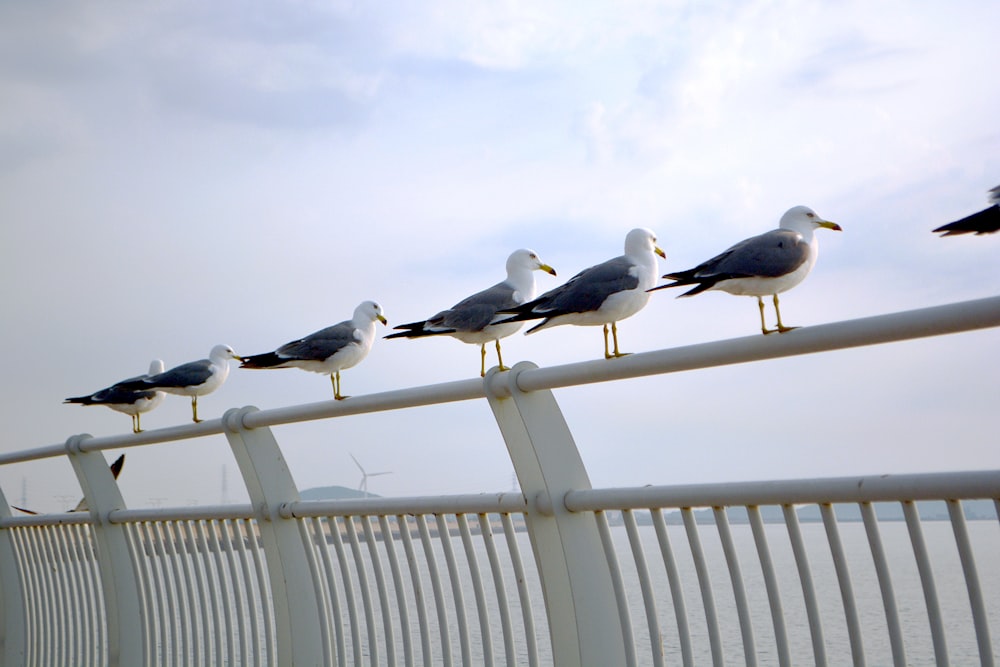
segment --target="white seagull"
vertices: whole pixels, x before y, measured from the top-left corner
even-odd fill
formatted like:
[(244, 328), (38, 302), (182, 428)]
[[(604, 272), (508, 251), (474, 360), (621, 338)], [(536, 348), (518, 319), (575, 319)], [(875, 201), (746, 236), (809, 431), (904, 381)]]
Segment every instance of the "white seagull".
[(148, 374), (126, 379), (109, 387), (100, 390), (88, 395), (68, 398), (63, 401), (68, 404), (93, 405), (102, 405), (114, 410), (131, 416), (133, 433), (141, 433), (140, 415), (152, 410), (162, 402), (164, 395), (163, 391), (124, 389), (121, 384), (146, 378), (164, 371), (164, 362), (158, 359), (151, 362)]
[(336, 401), (348, 397), (341, 395), (340, 371), (356, 366), (368, 355), (375, 337), (375, 322), (387, 323), (380, 305), (373, 301), (364, 301), (355, 309), (352, 319), (344, 321), (283, 345), (275, 351), (244, 357), (240, 367), (254, 369), (279, 368), (298, 368), (308, 371), (330, 375)]
[[(741, 241), (720, 254), (689, 270), (666, 274), (662, 278), (676, 281), (654, 288), (650, 291), (673, 287), (694, 285), (695, 287), (679, 296), (691, 296), (707, 290), (720, 290), (736, 295), (757, 297), (763, 333), (786, 332), (795, 328), (783, 325), (780, 314), (778, 294), (787, 291), (802, 282), (814, 267), (818, 254), (818, 241), (813, 237), (816, 229), (823, 228), (840, 231), (840, 225), (820, 218), (812, 209), (805, 206), (796, 206), (787, 211), (780, 220), (779, 228)], [(777, 329), (768, 329), (765, 323), (763, 296), (772, 295), (777, 318)]]
[(932, 232), (943, 232), (941, 236), (947, 236), (974, 233), (978, 235), (1000, 231), (1000, 184), (990, 190), (990, 196), (991, 206), (976, 213), (951, 223), (936, 228)]
[(120, 387), (136, 390), (158, 390), (177, 395), (190, 396), (192, 400), (192, 413), (194, 422), (200, 422), (197, 411), (198, 397), (209, 394), (219, 388), (227, 379), (229, 372), (229, 359), (242, 360), (230, 346), (220, 344), (212, 348), (208, 359), (189, 362), (160, 373), (128, 382), (119, 383)]
[[(564, 324), (587, 326), (603, 325), (604, 341), (604, 355), (606, 359), (624, 356), (619, 350), (616, 323), (635, 314), (645, 306), (649, 298), (647, 291), (655, 284), (657, 272), (656, 254), (665, 258), (664, 251), (657, 246), (654, 232), (645, 228), (635, 228), (628, 233), (625, 240), (624, 254), (582, 271), (563, 284), (522, 305), (501, 310), (514, 316), (500, 321), (506, 323), (537, 319), (544, 320), (530, 329), (525, 334)], [(613, 352), (609, 350), (608, 335), (609, 323), (613, 338)]]
[(438, 335), (449, 335), (465, 343), (481, 346), (481, 376), (485, 376), (486, 343), (495, 342), (500, 371), (508, 370), (502, 361), (500, 340), (517, 332), (523, 325), (517, 322), (497, 323), (508, 316), (499, 313), (502, 309), (514, 307), (533, 299), (536, 293), (534, 270), (542, 270), (554, 276), (556, 270), (541, 261), (536, 253), (529, 249), (518, 249), (509, 256), (506, 263), (507, 279), (471, 296), (425, 320), (393, 327), (402, 332), (388, 335), (384, 338), (415, 338)]

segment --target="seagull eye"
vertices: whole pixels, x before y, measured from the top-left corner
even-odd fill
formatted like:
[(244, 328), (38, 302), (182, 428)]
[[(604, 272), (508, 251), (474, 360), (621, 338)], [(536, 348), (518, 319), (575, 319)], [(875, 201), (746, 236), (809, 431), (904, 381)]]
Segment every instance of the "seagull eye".
[(806, 214), (808, 215), (807, 216), (811, 218), (814, 218), (815, 216), (815, 214), (811, 212)]

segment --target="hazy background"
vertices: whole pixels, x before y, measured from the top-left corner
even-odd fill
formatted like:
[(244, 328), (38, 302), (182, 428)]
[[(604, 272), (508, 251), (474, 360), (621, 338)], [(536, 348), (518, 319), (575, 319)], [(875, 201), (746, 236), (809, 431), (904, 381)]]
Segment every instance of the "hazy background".
[[(819, 231), (820, 259), (808, 281), (782, 298), (785, 324), (809, 325), (1000, 294), (1000, 236), (938, 239), (930, 229), (985, 207), (987, 189), (1000, 183), (1000, 88), (994, 84), (1000, 3), (968, 2), (654, 2), (602, 3), (336, 2), (0, 3), (0, 324), (2, 452), (55, 444), (76, 433), (127, 433), (128, 415), (60, 403), (144, 371), (155, 357), (170, 366), (205, 357), (213, 345), (226, 342), (242, 354), (259, 353), (343, 319), (365, 298), (380, 301), (392, 326), (423, 318), (500, 279), (509, 252), (531, 246), (560, 276), (537, 275), (541, 291), (621, 252), (624, 236), (635, 225), (653, 228), (668, 256), (661, 271), (686, 269), (747, 236), (771, 229), (787, 208), (804, 203), (845, 228), (842, 234)], [(996, 468), (1000, 465), (1000, 332), (995, 331), (556, 391), (596, 486), (691, 483), (748, 479)], [(476, 402), (275, 428), (299, 487), (360, 483), (351, 452), (373, 473), (369, 489), (384, 496), (506, 490), (512, 487), (512, 468), (486, 403)], [(121, 485), (131, 506), (246, 500), (226, 440), (217, 438), (129, 449)], [(619, 327), (624, 351), (645, 351), (757, 333), (756, 302), (716, 292), (678, 301), (668, 290)], [(367, 361), (343, 374), (344, 393), (357, 395), (477, 376), (478, 348), (449, 339), (377, 341)], [(212, 418), (235, 406), (279, 407), (331, 398), (329, 378), (296, 370), (246, 371), (234, 368), (226, 385), (200, 401), (200, 416)], [(0, 484), (9, 501), (51, 512), (74, 505), (80, 491), (68, 463), (61, 460), (3, 467)], [(552, 365), (596, 358), (602, 353), (600, 328), (561, 328), (505, 340), (505, 361)], [(142, 421), (148, 430), (190, 421), (189, 400), (171, 395)]]

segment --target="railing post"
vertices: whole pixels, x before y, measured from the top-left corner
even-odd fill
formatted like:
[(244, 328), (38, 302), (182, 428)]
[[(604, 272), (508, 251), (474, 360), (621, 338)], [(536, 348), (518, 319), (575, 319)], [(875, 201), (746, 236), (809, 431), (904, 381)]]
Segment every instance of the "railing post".
[(534, 364), (523, 362), (504, 374), (511, 395), (502, 398), (490, 392), (497, 369), (492, 369), (485, 379), (488, 400), (502, 433), (528, 506), (526, 522), (543, 589), (554, 655), (554, 664), (560, 667), (587, 665), (602, 667), (626, 664), (625, 639), (618, 613), (613, 585), (596, 522), (591, 514), (575, 514), (564, 507), (563, 498), (568, 491), (591, 489), (589, 477), (561, 411), (550, 390), (522, 393), (517, 386), (517, 375), (525, 369), (536, 368)]
[[(15, 557), (12, 537), (10, 528), (0, 528), (0, 665), (17, 665), (24, 664), (26, 656), (26, 610), (23, 603), (24, 598), (21, 580), (18, 570), (18, 561)], [(11, 516), (10, 508), (3, 493), (0, 488), (0, 519)]]
[(85, 434), (68, 438), (66, 445), (67, 454), (79, 482), (91, 516), (107, 624), (108, 665), (126, 667), (143, 664), (143, 640), (142, 611), (135, 567), (129, 548), (125, 525), (111, 524), (108, 518), (112, 511), (127, 509), (115, 479), (103, 454), (99, 451), (83, 452), (80, 445), (92, 436)]
[(268, 428), (246, 429), (243, 425), (243, 416), (258, 409), (254, 407), (227, 410), (223, 418), (227, 437), (240, 470), (257, 517), (257, 526), (265, 554), (275, 618), (277, 664), (284, 666), (324, 665), (324, 638), (320, 622), (322, 600), (310, 573), (308, 554), (295, 521), (283, 518), (279, 513), (281, 506), (301, 500), (299, 493), (272, 431)]

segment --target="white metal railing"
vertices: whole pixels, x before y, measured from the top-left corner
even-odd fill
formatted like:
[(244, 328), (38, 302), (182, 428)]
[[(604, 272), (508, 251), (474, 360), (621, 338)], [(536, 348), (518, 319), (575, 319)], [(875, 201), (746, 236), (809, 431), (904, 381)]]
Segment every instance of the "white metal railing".
[[(520, 664), (592, 665), (995, 664), (997, 650), (990, 631), (1000, 622), (1000, 575), (990, 566), (1000, 551), (1000, 471), (625, 489), (593, 489), (551, 388), (737, 363), (1000, 326), (1000, 297), (806, 328), (778, 338), (757, 336), (544, 369), (526, 363), (476, 379), (274, 410), (233, 409), (217, 420), (117, 437), (74, 436), (65, 443), (0, 455), (0, 466), (66, 455), (80, 481), (90, 512), (14, 518), (0, 492), (0, 662), (5, 665), (271, 665)], [(327, 502), (301, 502), (271, 425), (483, 398), (493, 409), (523, 493)], [(127, 509), (101, 451), (221, 434), (229, 441), (250, 495), (250, 505), (159, 509)], [(962, 501), (992, 501), (990, 521), (967, 521)], [(935, 501), (947, 520), (932, 522), (921, 516), (917, 501)], [(898, 508), (898, 521), (885, 518), (886, 508)]]

